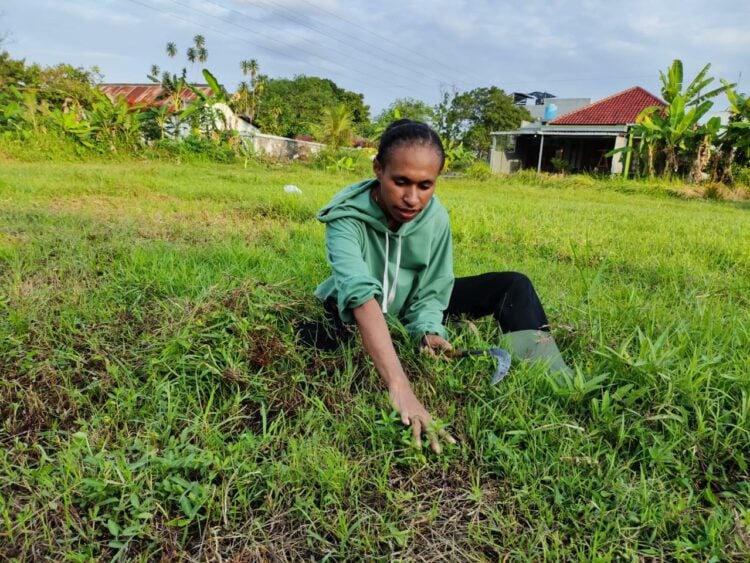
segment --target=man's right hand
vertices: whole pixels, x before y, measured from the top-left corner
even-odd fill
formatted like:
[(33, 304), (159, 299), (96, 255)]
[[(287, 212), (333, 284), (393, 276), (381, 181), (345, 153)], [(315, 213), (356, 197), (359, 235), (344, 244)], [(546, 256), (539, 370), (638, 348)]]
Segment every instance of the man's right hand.
[(422, 433), (426, 435), (434, 452), (439, 454), (441, 450), (440, 440), (453, 444), (457, 441), (442, 428), (437, 428), (434, 420), (414, 394), (407, 380), (402, 383), (396, 383), (389, 388), (389, 393), (392, 404), (401, 417), (402, 423), (412, 428), (412, 434), (417, 446), (421, 447)]
[(411, 426), (415, 442), (420, 447), (423, 433), (427, 435), (432, 448), (437, 454), (441, 450), (440, 439), (452, 444), (456, 441), (442, 429), (438, 428), (434, 420), (414, 394), (394, 348), (383, 314), (377, 302), (373, 297), (352, 311), (359, 328), (364, 347), (389, 390), (391, 402), (399, 414), (403, 423)]

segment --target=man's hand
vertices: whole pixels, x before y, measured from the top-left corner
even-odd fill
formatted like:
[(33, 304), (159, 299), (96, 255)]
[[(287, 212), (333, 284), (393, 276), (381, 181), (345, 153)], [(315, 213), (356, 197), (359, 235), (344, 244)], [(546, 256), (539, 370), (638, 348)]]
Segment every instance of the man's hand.
[(420, 350), (424, 353), (433, 357), (437, 357), (441, 353), (450, 353), (453, 349), (452, 344), (440, 336), (435, 334), (425, 334), (422, 339)]
[[(361, 334), (364, 347), (387, 386), (392, 404), (399, 414), (403, 423), (411, 426), (415, 442), (420, 447), (422, 434), (426, 434), (433, 450), (438, 454), (441, 450), (439, 438), (454, 444), (455, 440), (442, 429), (437, 428), (434, 420), (414, 394), (394, 348), (383, 314), (377, 301), (373, 298), (352, 310)], [(450, 344), (439, 336), (429, 335), (443, 342), (450, 350)], [(441, 346), (436, 339), (436, 346)]]
[(437, 428), (434, 420), (414, 394), (409, 384), (405, 381), (405, 385), (394, 385), (389, 390), (390, 399), (394, 407), (400, 415), (403, 424), (411, 426), (413, 437), (417, 446), (421, 447), (422, 432), (426, 434), (434, 453), (441, 453), (440, 439), (454, 445), (456, 440), (441, 428)]

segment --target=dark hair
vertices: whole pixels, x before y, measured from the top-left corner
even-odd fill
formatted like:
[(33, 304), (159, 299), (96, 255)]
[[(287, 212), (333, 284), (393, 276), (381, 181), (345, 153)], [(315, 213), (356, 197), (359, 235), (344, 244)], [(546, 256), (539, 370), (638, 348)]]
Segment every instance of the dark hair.
[(445, 153), (441, 140), (437, 133), (424, 123), (407, 119), (401, 119), (391, 123), (381, 136), (376, 157), (382, 166), (385, 166), (390, 155), (393, 150), (398, 147), (415, 144), (426, 146), (432, 146), (436, 151), (440, 157), (441, 161), (440, 168), (442, 170), (445, 160)]

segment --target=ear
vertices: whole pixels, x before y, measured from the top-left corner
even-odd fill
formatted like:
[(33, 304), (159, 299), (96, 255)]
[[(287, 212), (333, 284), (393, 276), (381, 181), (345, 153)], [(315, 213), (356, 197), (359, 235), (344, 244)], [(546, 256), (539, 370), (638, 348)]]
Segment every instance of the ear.
[(378, 180), (380, 181), (381, 176), (383, 172), (383, 167), (378, 158), (377, 157), (373, 159), (373, 171)]

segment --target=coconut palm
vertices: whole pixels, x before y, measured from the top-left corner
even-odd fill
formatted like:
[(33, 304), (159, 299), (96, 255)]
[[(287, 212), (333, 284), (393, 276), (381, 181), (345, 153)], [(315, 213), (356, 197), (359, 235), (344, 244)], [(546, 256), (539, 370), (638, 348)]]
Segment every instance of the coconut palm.
[(175, 43), (170, 41), (166, 45), (166, 51), (167, 55), (171, 58), (175, 57), (177, 53), (177, 47)]
[(349, 144), (353, 134), (353, 117), (351, 112), (345, 104), (340, 104), (334, 107), (326, 108), (322, 113), (320, 122), (311, 126), (315, 137), (322, 142), (327, 144), (332, 151)]
[(154, 82), (159, 82), (159, 76), (161, 72), (159, 65), (153, 64), (151, 67), (149, 76), (147, 75), (149, 79), (153, 81)]

